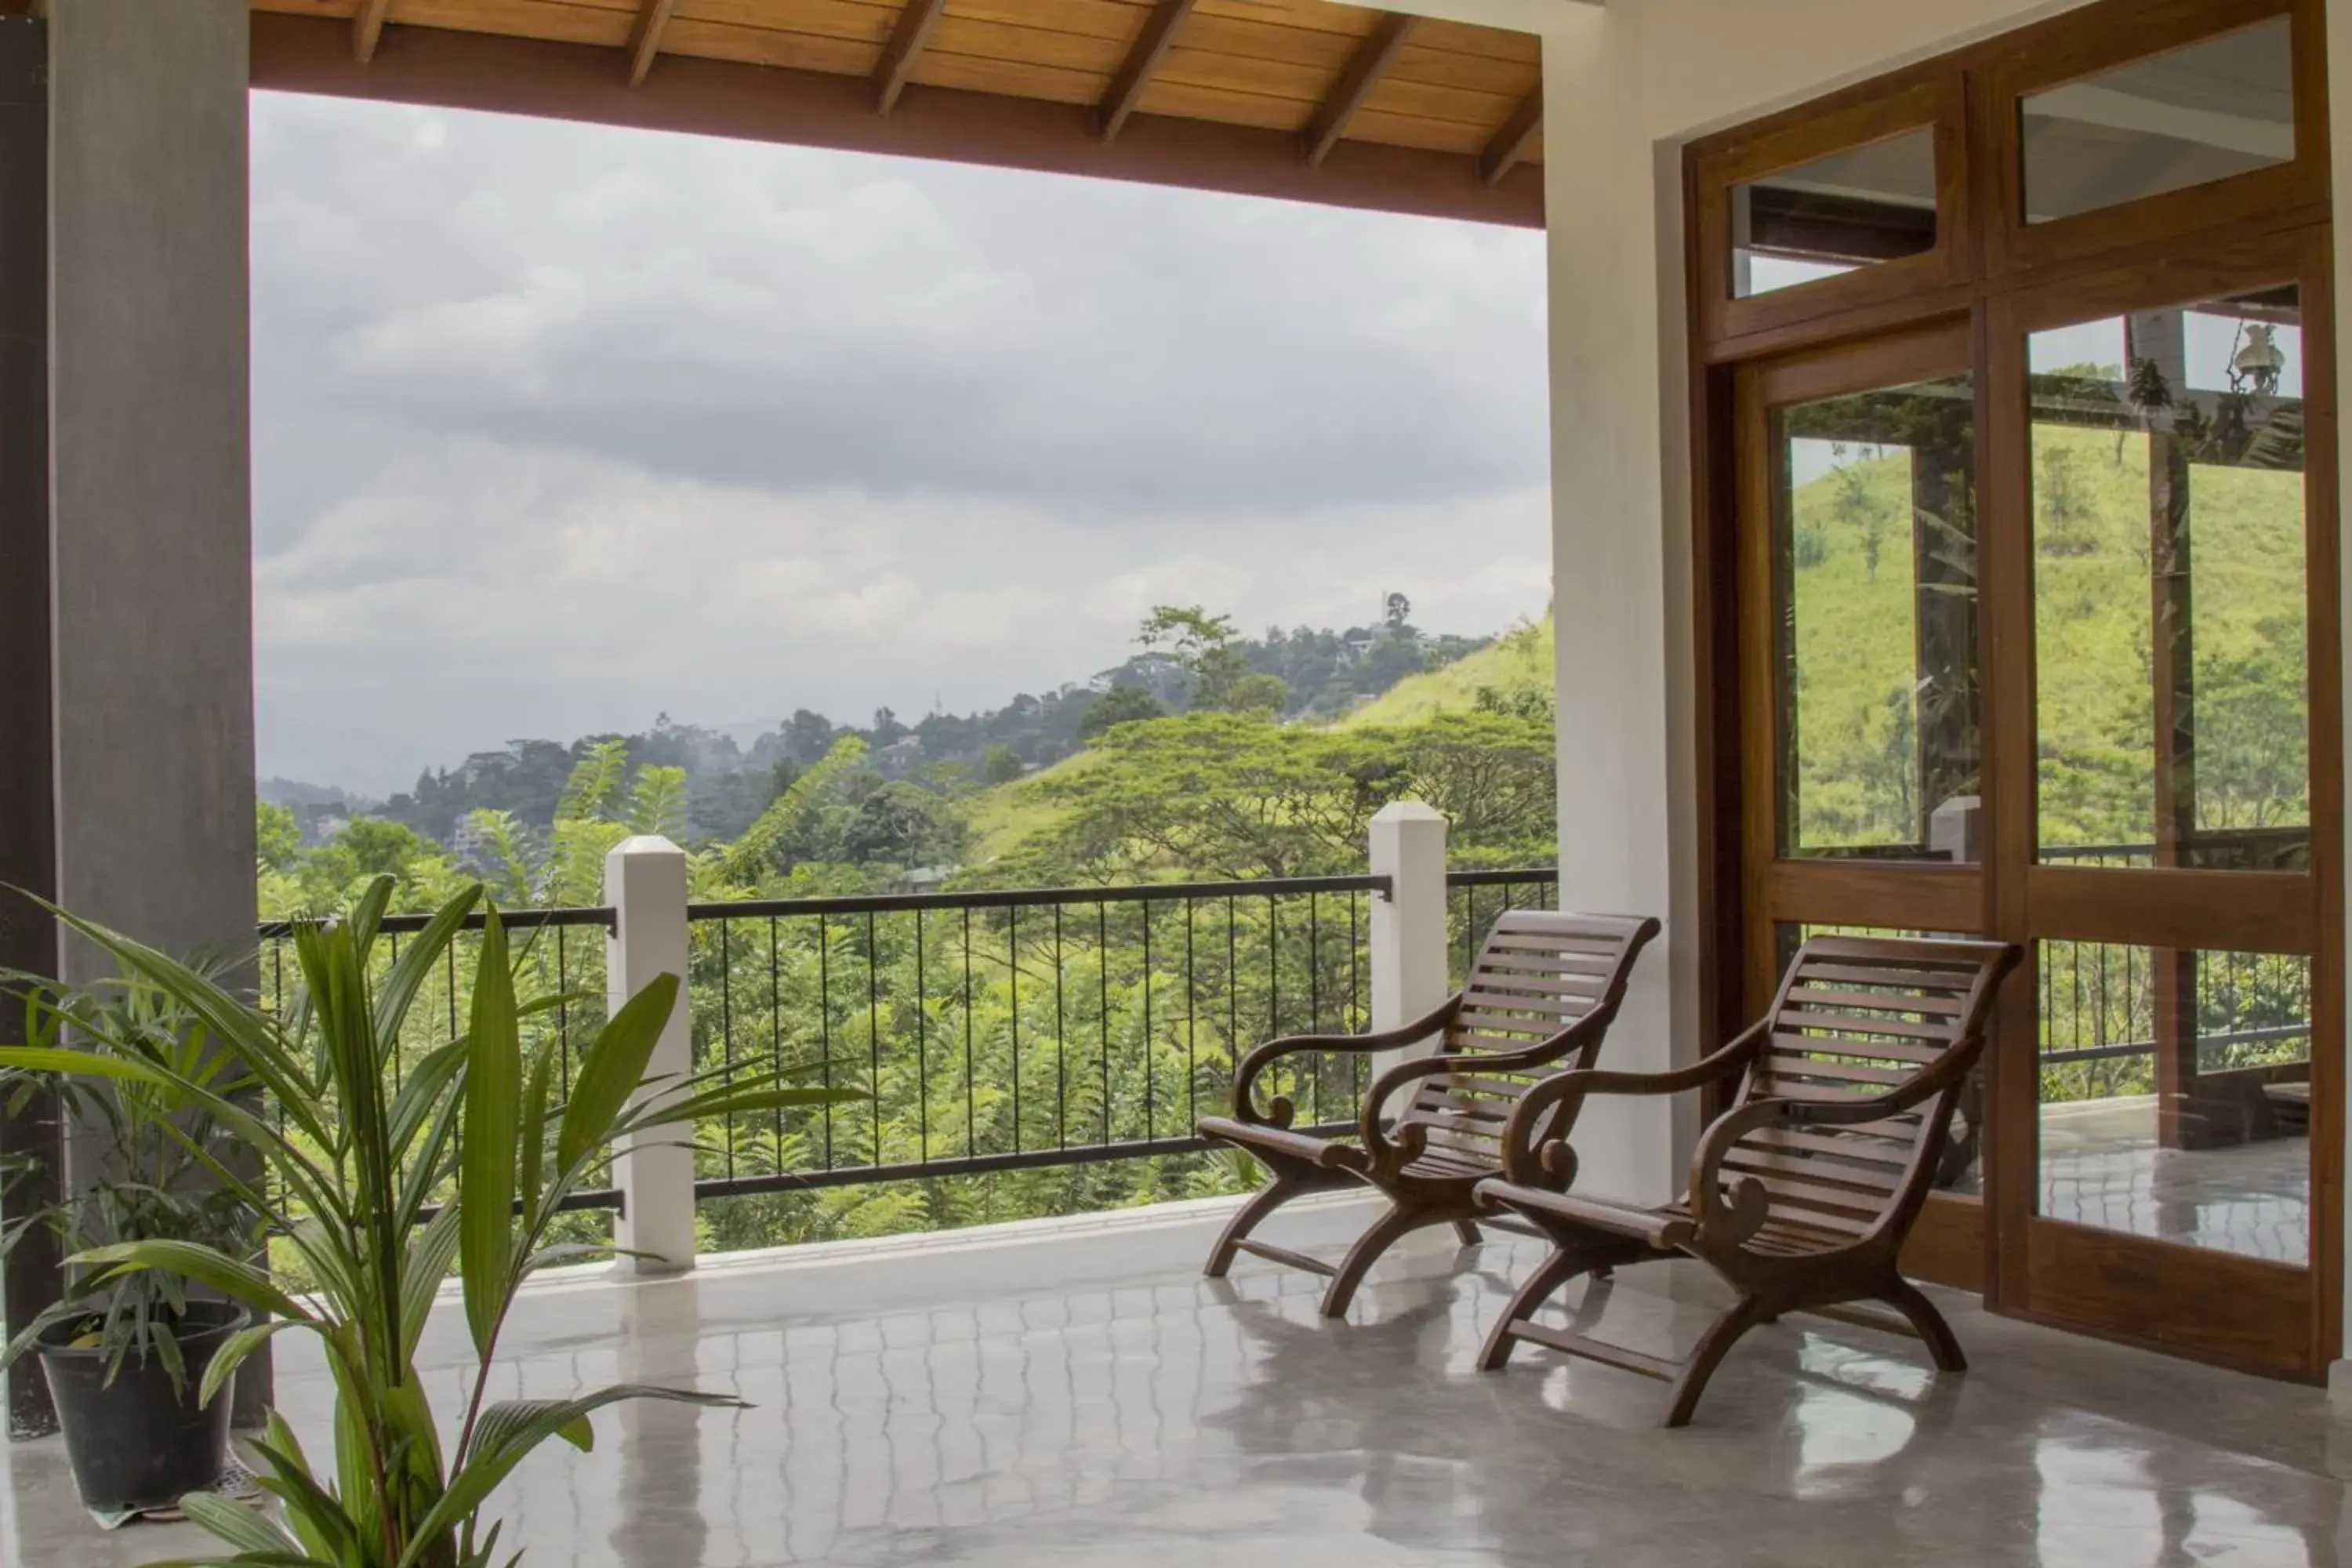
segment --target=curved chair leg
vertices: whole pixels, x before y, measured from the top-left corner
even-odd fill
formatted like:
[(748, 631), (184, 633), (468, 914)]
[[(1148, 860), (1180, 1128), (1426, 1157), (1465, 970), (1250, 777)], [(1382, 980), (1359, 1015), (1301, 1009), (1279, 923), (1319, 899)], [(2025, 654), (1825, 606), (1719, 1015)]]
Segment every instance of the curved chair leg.
[(1670, 1391), (1667, 1409), (1661, 1425), (1670, 1428), (1686, 1426), (1711, 1375), (1735, 1342), (1768, 1316), (1757, 1297), (1743, 1297), (1716, 1320), (1704, 1333), (1675, 1379)]
[(1475, 1223), (1465, 1220), (1453, 1221), (1453, 1228), (1460, 1244), (1466, 1247), (1481, 1245), (1483, 1234)]
[(1948, 1321), (1928, 1298), (1913, 1284), (1897, 1276), (1882, 1293), (1882, 1298), (1904, 1314), (1927, 1345), (1937, 1367), (1943, 1372), (1961, 1372), (1967, 1370), (1966, 1357)]
[(1240, 1242), (1279, 1206), (1307, 1189), (1305, 1184), (1278, 1175), (1265, 1184), (1234, 1214), (1215, 1242), (1202, 1272), (1206, 1278), (1224, 1278), (1236, 1254)]
[(1517, 1341), (1510, 1330), (1532, 1315), (1556, 1292), (1586, 1269), (1578, 1254), (1557, 1247), (1516, 1290), (1488, 1334), (1475, 1364), (1480, 1371), (1494, 1371), (1507, 1364)]
[(1332, 1277), (1319, 1307), (1322, 1317), (1343, 1317), (1359, 1285), (1379, 1257), (1403, 1236), (1429, 1222), (1426, 1217), (1393, 1205), (1362, 1234), (1351, 1247)]

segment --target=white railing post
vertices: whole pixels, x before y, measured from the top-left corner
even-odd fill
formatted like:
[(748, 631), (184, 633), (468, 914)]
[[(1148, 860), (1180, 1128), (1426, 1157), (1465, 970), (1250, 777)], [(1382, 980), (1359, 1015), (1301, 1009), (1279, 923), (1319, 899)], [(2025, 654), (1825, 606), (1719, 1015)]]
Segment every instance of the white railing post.
[(1373, 817), (1370, 831), (1370, 866), (1373, 874), (1390, 879), (1390, 896), (1372, 900), (1370, 924), (1370, 959), (1372, 997), (1371, 1026), (1375, 1031), (1401, 1026), (1432, 1010), (1450, 994), (1447, 957), (1446, 819), (1434, 809), (1418, 801), (1398, 801), (1384, 807)]
[[(691, 1068), (690, 1005), (683, 987), (688, 974), (688, 890), (686, 853), (665, 837), (629, 837), (608, 852), (604, 866), (604, 898), (616, 911), (618, 933), (607, 941), (607, 1005), (611, 1014), (662, 973), (677, 975), (681, 986), (676, 1007), (652, 1054), (646, 1075), (667, 1085), (681, 1083)], [(659, 1127), (615, 1142), (614, 1177), (625, 1205), (614, 1226), (624, 1271), (665, 1274), (692, 1268), (695, 1260), (694, 1159), (690, 1127)]]

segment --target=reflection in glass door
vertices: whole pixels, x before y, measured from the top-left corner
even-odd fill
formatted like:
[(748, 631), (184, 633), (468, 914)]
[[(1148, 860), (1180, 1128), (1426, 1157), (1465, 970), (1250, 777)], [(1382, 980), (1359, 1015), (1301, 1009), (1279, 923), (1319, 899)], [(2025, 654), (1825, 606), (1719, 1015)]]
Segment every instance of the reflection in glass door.
[[(1767, 996), (1798, 942), (1823, 932), (1972, 934), (1982, 926), (1976, 395), (1962, 331), (1915, 335), (1842, 353), (1754, 366), (1743, 374), (1741, 580), (1743, 665), (1744, 881), (1749, 897), (1746, 962), (1750, 996)], [(1978, 1289), (1982, 1281), (1981, 1162), (1986, 1106), (1981, 1074), (1962, 1097), (1934, 1201), (1914, 1232), (1906, 1268), (1921, 1278)]]
[(1968, 375), (1954, 375), (1776, 405), (1769, 414), (1778, 767), (1776, 845), (1780, 858), (1856, 858), (1969, 862), (1975, 860), (1978, 779), (1973, 392)]
[[(2308, 872), (2312, 859), (2302, 324), (2297, 289), (2288, 285), (2191, 305), (2099, 317), (2032, 333), (2027, 343), (2035, 714), (2035, 856), (2041, 866), (2147, 871)], [(2200, 923), (2207, 947), (2054, 939), (2039, 942), (2039, 1215), (2158, 1241), (2304, 1266), (2309, 1259), (2312, 969), (2307, 954), (2248, 950), (2224, 913)]]

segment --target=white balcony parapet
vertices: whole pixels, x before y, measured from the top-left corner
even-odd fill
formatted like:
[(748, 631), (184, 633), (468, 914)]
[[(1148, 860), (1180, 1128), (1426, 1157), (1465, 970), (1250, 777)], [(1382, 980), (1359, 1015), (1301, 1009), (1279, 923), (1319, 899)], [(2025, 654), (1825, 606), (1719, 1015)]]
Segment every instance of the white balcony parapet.
[(1434, 1008), (1451, 992), (1447, 965), (1446, 817), (1424, 803), (1408, 800), (1391, 803), (1374, 815), (1370, 830), (1370, 862), (1372, 874), (1390, 879), (1389, 896), (1372, 900), (1369, 929), (1372, 1029), (1379, 1031), (1403, 1025)]
[[(691, 1009), (684, 985), (689, 973), (687, 861), (684, 850), (664, 837), (640, 836), (626, 838), (607, 853), (604, 871), (604, 899), (616, 912), (615, 934), (608, 940), (606, 960), (608, 1014), (616, 1014), (626, 1001), (664, 973), (676, 974), (681, 984), (677, 1005), (655, 1048), (646, 1072), (657, 1093), (673, 1092), (691, 1070)], [(639, 1274), (668, 1274), (693, 1268), (696, 1250), (694, 1154), (689, 1126), (656, 1128), (618, 1140), (614, 1171), (624, 1205), (614, 1226), (621, 1271)]]

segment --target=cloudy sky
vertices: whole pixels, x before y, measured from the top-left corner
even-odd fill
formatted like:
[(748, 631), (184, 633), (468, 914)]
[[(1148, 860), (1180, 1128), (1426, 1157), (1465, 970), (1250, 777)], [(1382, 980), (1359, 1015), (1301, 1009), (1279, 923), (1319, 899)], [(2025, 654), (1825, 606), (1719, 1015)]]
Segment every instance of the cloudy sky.
[(1362, 623), (1393, 588), (1431, 629), (1489, 632), (1541, 608), (1549, 595), (1539, 235), (1083, 180), (257, 93), (253, 111), (257, 673), (260, 772), (383, 793), (509, 738), (645, 728), (656, 716), (737, 726), (812, 706), (840, 720), (988, 707), (1116, 663), (1150, 604), (1201, 601), (1246, 626)]

